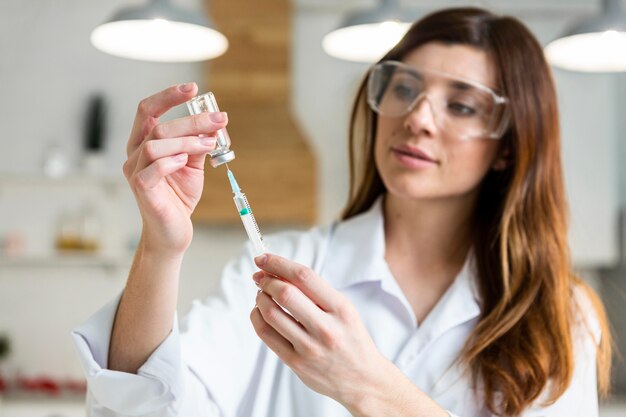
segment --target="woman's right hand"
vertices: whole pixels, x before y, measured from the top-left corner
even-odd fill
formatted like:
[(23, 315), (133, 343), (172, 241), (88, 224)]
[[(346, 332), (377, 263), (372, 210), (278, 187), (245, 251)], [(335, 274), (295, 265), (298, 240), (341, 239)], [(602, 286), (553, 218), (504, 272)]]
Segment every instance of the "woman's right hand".
[(195, 82), (171, 87), (140, 101), (127, 146), (127, 160), (124, 164), (123, 171), (134, 194), (140, 211), (143, 223), (142, 240), (143, 249), (159, 255), (181, 255), (191, 243), (193, 229), (190, 217), (201, 197), (204, 180), (204, 165), (206, 154), (215, 148), (215, 132), (227, 125), (227, 117), (225, 113), (203, 113), (160, 123), (158, 118), (171, 108), (193, 98), (198, 91)]

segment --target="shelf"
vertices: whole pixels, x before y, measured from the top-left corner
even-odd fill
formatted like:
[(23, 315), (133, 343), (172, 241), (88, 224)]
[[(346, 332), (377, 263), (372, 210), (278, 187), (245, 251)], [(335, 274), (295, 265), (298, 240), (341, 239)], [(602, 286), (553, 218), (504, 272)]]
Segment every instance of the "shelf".
[(70, 175), (58, 178), (49, 177), (38, 175), (22, 175), (13, 174), (9, 175), (0, 175), (0, 190), (10, 189), (46, 187), (47, 188), (64, 188), (68, 187), (70, 188), (99, 187), (111, 192), (127, 188), (127, 184), (124, 178), (116, 177), (104, 177), (80, 175)]
[(69, 253), (65, 254), (55, 254), (36, 256), (30, 256), (14, 257), (0, 256), (0, 267), (5, 268), (80, 268), (104, 268), (109, 269), (130, 267), (132, 261), (131, 257), (117, 257), (76, 253)]
[(0, 175), (0, 184), (3, 185), (84, 185), (97, 183), (97, 184), (117, 186), (126, 184), (124, 178), (107, 176), (70, 175), (57, 178), (49, 177), (38, 175), (22, 175), (13, 174), (9, 175)]

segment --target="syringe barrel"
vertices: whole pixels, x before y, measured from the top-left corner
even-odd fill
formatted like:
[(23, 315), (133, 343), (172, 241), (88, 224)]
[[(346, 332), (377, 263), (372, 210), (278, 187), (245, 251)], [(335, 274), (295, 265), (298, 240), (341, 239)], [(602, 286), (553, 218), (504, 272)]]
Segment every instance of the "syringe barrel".
[(258, 256), (266, 252), (262, 237), (255, 220), (244, 193), (237, 193), (233, 198), (243, 224), (249, 239), (252, 245), (255, 256)]
[(234, 195), (233, 199), (238, 210), (240, 214), (241, 215), (250, 210), (248, 206), (247, 202), (243, 194), (239, 195)]
[(255, 256), (259, 256), (265, 253), (266, 251), (263, 241), (255, 221), (251, 213), (249, 213), (240, 216), (253, 250)]

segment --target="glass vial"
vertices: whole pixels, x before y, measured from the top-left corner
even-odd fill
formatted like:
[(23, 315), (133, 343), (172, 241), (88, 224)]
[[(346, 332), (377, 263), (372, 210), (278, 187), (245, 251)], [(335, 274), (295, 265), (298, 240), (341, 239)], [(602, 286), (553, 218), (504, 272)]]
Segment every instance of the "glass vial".
[[(235, 157), (234, 151), (230, 150), (231, 142), (226, 128), (216, 131), (216, 136), (217, 142), (215, 150), (208, 153), (210, 157), (209, 162), (214, 168), (224, 163), (232, 161)], [(187, 107), (191, 115), (195, 115), (204, 112), (219, 112), (219, 109), (213, 93), (209, 92), (198, 96), (186, 102)]]

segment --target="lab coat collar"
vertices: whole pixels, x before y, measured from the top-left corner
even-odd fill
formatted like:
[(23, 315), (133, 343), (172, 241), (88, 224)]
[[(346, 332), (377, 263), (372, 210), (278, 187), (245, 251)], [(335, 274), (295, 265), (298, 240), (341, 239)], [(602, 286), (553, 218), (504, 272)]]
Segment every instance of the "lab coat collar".
[[(395, 281), (385, 260), (385, 236), (384, 231), (383, 196), (377, 199), (369, 210), (337, 224), (334, 229), (321, 270), (321, 275), (338, 289), (366, 282), (380, 282), (382, 287), (394, 293), (402, 293)], [(474, 252), (470, 250), (463, 266), (453, 283), (437, 304), (425, 322), (438, 322), (436, 333), (461, 322), (466, 321), (478, 316), (481, 310), (480, 298), (476, 283), (477, 273)], [(406, 300), (403, 294), (401, 297)]]

